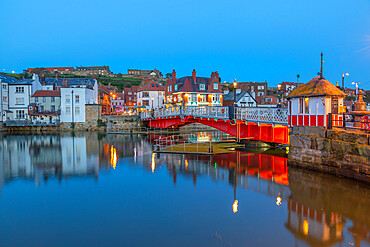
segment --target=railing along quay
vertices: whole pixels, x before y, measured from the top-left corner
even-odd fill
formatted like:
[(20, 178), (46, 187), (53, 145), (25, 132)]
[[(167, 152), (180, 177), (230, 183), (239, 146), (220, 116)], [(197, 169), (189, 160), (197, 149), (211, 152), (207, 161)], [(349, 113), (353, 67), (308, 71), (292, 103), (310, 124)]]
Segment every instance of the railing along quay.
[(203, 106), (199, 107), (193, 106), (181, 106), (177, 107), (162, 108), (150, 111), (145, 111), (141, 113), (141, 119), (154, 119), (166, 117), (173, 117), (177, 116), (184, 117), (188, 116), (204, 118), (220, 119), (229, 120), (242, 120), (261, 123), (288, 124), (288, 117), (289, 113), (288, 108), (274, 108), (250, 107), (216, 106)]

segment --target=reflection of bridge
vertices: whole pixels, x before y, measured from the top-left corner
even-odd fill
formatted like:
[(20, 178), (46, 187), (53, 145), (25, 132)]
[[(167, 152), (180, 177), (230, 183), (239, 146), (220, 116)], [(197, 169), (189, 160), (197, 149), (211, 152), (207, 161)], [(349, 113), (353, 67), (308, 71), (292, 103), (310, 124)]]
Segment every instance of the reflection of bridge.
[(284, 144), (289, 144), (288, 108), (249, 108), (219, 107), (208, 106), (198, 107), (179, 106), (143, 112), (141, 114), (141, 119), (148, 123), (149, 127), (162, 128), (175, 128), (194, 123), (200, 123), (217, 129), (240, 139), (252, 139), (258, 141), (277, 143)]

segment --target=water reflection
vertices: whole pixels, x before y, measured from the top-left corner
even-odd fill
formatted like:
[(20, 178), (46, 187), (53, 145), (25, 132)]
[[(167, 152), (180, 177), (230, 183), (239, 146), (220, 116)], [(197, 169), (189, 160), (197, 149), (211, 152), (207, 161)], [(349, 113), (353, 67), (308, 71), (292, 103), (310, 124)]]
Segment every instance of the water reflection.
[[(223, 184), (232, 190), (220, 190), (221, 201), (226, 201), (227, 211), (236, 216), (240, 222), (230, 234), (231, 238), (240, 239), (240, 229), (254, 227), (256, 222), (243, 221), (253, 202), (251, 192), (269, 199), (269, 210), (274, 211), (273, 207), (281, 209), (284, 218), (277, 224), (263, 226), (282, 234), (288, 234), (285, 240), (286, 246), (318, 246), (345, 245), (364, 246), (370, 243), (370, 207), (370, 191), (368, 187), (353, 181), (299, 169), (288, 168), (286, 158), (282, 156), (237, 151), (231, 154), (204, 156), (152, 154), (153, 136), (146, 137), (115, 135), (75, 134), (77, 135), (55, 135), (33, 136), (2, 135), (0, 141), (0, 187), (12, 180), (33, 180), (37, 187), (43, 182), (46, 184), (50, 178), (56, 178), (60, 181), (71, 178), (93, 178), (92, 181), (97, 181), (100, 174), (110, 170), (115, 172), (109, 175), (112, 180), (121, 173), (120, 168), (124, 167), (147, 172), (148, 176), (124, 170), (129, 173), (125, 179), (129, 179), (130, 174), (143, 182), (147, 180), (156, 183), (152, 178), (159, 176), (161, 181), (166, 181), (164, 174), (170, 179), (175, 188), (180, 180), (198, 187), (205, 186), (198, 181), (210, 180), (213, 184), (209, 189), (217, 189), (216, 184)], [(152, 205), (151, 195), (141, 201), (131, 200), (135, 203)], [(242, 239), (240, 243), (247, 243), (254, 234), (252, 230), (248, 238)], [(163, 192), (153, 191), (153, 195), (161, 197)], [(0, 200), (2, 204), (9, 201), (4, 195)], [(177, 205), (179, 211), (185, 210), (185, 205)], [(264, 244), (269, 246), (275, 244), (274, 239)], [(257, 210), (255, 214), (263, 215), (269, 213)], [(209, 138), (209, 135), (201, 134), (200, 139)], [(167, 207), (168, 201), (163, 200), (163, 208)], [(132, 189), (138, 195), (144, 191)], [(218, 134), (209, 134), (213, 138), (218, 138)], [(222, 211), (215, 211), (213, 215), (219, 215)], [(209, 205), (217, 203), (210, 200)], [(191, 195), (185, 195), (192, 201)], [(225, 193), (231, 193), (229, 198)]]

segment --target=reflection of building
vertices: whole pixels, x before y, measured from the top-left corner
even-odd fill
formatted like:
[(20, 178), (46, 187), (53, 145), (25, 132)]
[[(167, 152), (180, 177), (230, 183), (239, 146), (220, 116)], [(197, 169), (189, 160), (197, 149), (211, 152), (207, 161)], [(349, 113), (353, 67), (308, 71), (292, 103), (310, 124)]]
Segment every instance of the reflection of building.
[(98, 154), (88, 154), (86, 150), (86, 137), (62, 137), (58, 135), (50, 135), (46, 136), (36, 135), (30, 136), (4, 135), (0, 140), (0, 188), (3, 183), (14, 178), (33, 178), (36, 184), (39, 185), (42, 179), (47, 180), (48, 177), (58, 176), (60, 179), (64, 176), (79, 175), (86, 175), (90, 174), (97, 177), (99, 168), (99, 163)]
[(342, 233), (344, 226), (344, 220), (342, 216), (336, 213), (323, 211), (322, 209), (317, 209), (309, 208), (303, 205), (292, 200), (288, 200), (288, 219), (286, 223), (286, 227), (294, 234), (294, 236), (305, 241), (314, 246), (320, 245), (321, 246), (329, 246), (342, 240)]

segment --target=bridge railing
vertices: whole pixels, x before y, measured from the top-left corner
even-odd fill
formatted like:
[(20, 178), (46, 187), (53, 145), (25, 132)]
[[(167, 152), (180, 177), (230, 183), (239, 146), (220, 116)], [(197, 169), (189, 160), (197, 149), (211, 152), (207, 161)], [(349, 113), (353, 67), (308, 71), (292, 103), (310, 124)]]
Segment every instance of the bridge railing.
[(248, 108), (240, 107), (236, 109), (236, 118), (239, 120), (243, 120), (257, 122), (273, 123), (280, 124), (288, 124), (288, 108), (257, 108), (259, 107), (253, 108)]
[(228, 107), (218, 106), (203, 106), (199, 107), (191, 106), (185, 106), (183, 109), (183, 113), (182, 111), (183, 116), (189, 116), (198, 117), (211, 118), (224, 119), (228, 119), (229, 117), (229, 109)]

